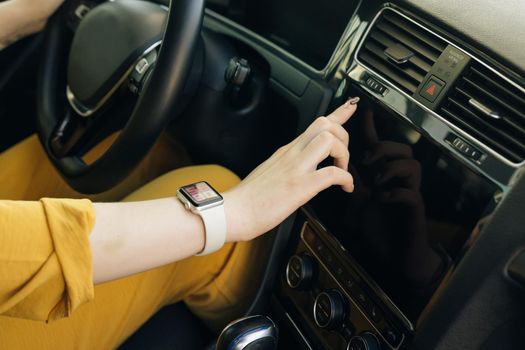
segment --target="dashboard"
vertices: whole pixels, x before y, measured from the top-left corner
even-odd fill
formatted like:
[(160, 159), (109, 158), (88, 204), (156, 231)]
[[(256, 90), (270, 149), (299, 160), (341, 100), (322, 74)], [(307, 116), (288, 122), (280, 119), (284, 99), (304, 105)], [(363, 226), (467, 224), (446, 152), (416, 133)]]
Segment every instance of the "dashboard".
[(318, 0), (273, 0), (271, 1), (254, 1), (234, 2), (229, 6), (211, 6), (211, 8), (228, 18), (246, 27), (284, 49), (315, 68), (320, 70), (326, 66), (334, 51), (348, 23), (348, 16), (332, 16), (339, 12), (350, 14), (355, 12), (360, 0), (334, 0), (323, 3), (321, 8)]
[[(296, 112), (296, 133), (302, 132), (312, 120), (352, 96), (362, 97), (358, 113), (346, 126), (351, 136), (351, 170), (356, 182), (356, 192), (350, 195), (335, 187), (323, 192), (292, 217), (291, 234), (273, 291), (271, 312), (286, 336), (281, 348), (371, 349), (495, 348), (514, 348), (523, 346), (513, 327), (524, 320), (515, 309), (523, 299), (511, 264), (525, 242), (519, 226), (515, 198), (521, 198), (521, 176), (525, 162), (525, 93), (523, 37), (512, 44), (508, 34), (523, 27), (524, 20), (517, 21), (511, 13), (525, 7), (520, 2), (505, 6), (497, 2), (407, 1), (384, 3), (380, 1), (243, 1), (209, 0), (204, 28), (224, 35), (253, 49), (270, 65), (270, 88)], [(493, 26), (490, 30), (479, 21), (484, 18)], [(489, 20), (486, 8), (495, 9)]]

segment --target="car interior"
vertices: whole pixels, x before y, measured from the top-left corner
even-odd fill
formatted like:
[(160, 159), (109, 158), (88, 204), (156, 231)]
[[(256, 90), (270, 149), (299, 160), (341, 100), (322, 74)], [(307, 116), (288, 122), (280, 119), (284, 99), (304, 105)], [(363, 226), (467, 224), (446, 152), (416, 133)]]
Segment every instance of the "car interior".
[[(258, 287), (243, 315), (218, 333), (207, 328), (182, 302), (160, 310), (119, 348), (124, 349), (344, 349), (352, 350), (441, 349), (524, 349), (525, 303), (525, 179), (521, 177), (525, 166), (525, 39), (525, 2), (427, 0), (171, 0), (68, 0), (48, 22), (45, 30), (0, 51), (0, 117), (4, 126), (0, 130), (0, 152), (36, 132), (51, 162), (71, 187), (84, 194), (100, 193), (116, 186), (138, 165), (161, 134), (168, 134), (183, 146), (193, 164), (221, 164), (243, 178), (273, 152), (299, 135), (315, 120), (354, 96), (362, 98), (357, 112), (345, 126), (350, 134), (350, 170), (357, 184), (352, 195), (337, 187), (326, 189), (265, 236), (264, 261), (250, 268)], [(98, 142), (119, 129), (118, 138), (97, 161), (87, 165), (81, 157)]]

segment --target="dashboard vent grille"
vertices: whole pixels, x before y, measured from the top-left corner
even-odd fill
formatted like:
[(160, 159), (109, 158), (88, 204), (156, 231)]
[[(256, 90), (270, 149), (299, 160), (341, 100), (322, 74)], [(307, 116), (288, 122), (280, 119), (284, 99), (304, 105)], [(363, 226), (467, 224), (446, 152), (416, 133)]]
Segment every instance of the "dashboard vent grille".
[[(410, 94), (415, 93), (418, 87), (446, 47), (447, 43), (428, 31), (402, 16), (392, 11), (385, 10), (376, 22), (364, 42), (358, 55), (360, 61), (382, 75), (404, 91)], [(409, 58), (407, 62), (401, 64), (393, 62), (385, 53), (385, 49), (400, 45), (413, 52), (413, 56)]]
[(525, 160), (525, 93), (478, 62), (474, 62), (465, 71), (442, 104), (441, 108), (442, 116), (451, 122), (467, 132), (511, 161), (517, 163)]

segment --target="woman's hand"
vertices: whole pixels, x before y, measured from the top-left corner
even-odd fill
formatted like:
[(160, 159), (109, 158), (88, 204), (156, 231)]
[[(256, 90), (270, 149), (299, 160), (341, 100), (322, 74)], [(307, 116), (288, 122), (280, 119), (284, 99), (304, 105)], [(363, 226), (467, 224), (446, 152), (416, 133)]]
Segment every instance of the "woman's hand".
[[(302, 134), (293, 141), (277, 150), (270, 158), (258, 167), (236, 187), (224, 194), (226, 215), (228, 226), (228, 232), (227, 241), (243, 241), (252, 239), (272, 229), (298, 208), (306, 203), (321, 191), (333, 185), (339, 185), (347, 192), (353, 192), (354, 187), (352, 175), (348, 171), (348, 167), (350, 154), (348, 150), (349, 136), (346, 130), (342, 126), (355, 112), (359, 98), (353, 98), (326, 117), (320, 117)], [(334, 166), (317, 169), (318, 165), (329, 156), (334, 157)]]
[[(327, 117), (318, 118), (305, 132), (289, 144), (281, 148), (269, 159), (257, 168), (235, 188), (225, 193), (225, 211), (228, 228), (227, 241), (232, 242), (252, 239), (272, 229), (298, 208), (324, 189), (334, 184), (341, 185), (346, 192), (353, 192), (353, 179), (347, 170), (349, 161), (348, 134), (342, 126), (355, 112), (358, 99), (353, 99)], [(101, 283), (140, 272), (186, 258), (201, 251), (205, 243), (205, 228), (200, 217), (185, 209), (181, 202), (174, 198), (167, 198), (150, 201), (123, 203), (95, 203), (96, 223), (90, 235), (93, 263), (93, 277), (95, 283)], [(336, 165), (317, 170), (318, 164), (329, 156), (333, 157)]]
[(0, 49), (23, 37), (39, 31), (44, 27), (48, 19), (63, 2), (65, 0), (10, 0), (0, 3)]

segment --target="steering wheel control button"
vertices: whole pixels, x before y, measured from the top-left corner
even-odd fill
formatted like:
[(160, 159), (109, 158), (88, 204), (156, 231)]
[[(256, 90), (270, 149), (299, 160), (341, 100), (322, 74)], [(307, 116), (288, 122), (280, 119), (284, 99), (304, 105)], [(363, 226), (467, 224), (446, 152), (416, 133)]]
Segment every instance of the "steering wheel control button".
[(431, 76), (420, 91), (420, 95), (432, 103), (436, 101), (437, 98), (440, 94), (444, 87), (445, 87), (446, 83), (434, 76)]
[(347, 350), (381, 350), (381, 346), (379, 341), (373, 333), (368, 332), (361, 335), (353, 337), (348, 344)]
[(333, 329), (337, 328), (343, 324), (345, 315), (345, 301), (342, 295), (336, 289), (319, 293), (315, 300), (313, 311), (315, 323), (321, 328), (326, 329)]
[(156, 62), (158, 55), (157, 46), (151, 48), (151, 51), (150, 51), (136, 63), (129, 77), (129, 81), (128, 86), (131, 92), (135, 94), (140, 94), (147, 80), (152, 73), (152, 69)]
[(288, 262), (286, 269), (286, 279), (287, 283), (291, 288), (296, 289), (305, 289), (309, 287), (313, 279), (314, 275), (315, 266), (315, 262), (312, 257), (305, 254), (299, 254), (291, 257)]
[(74, 12), (75, 16), (79, 19), (83, 19), (91, 9), (90, 7), (89, 7), (84, 4), (79, 4), (81, 5), (78, 5)]
[(137, 73), (141, 75), (145, 73), (149, 66), (148, 60), (146, 58), (142, 58), (135, 66), (135, 71), (136, 69)]

